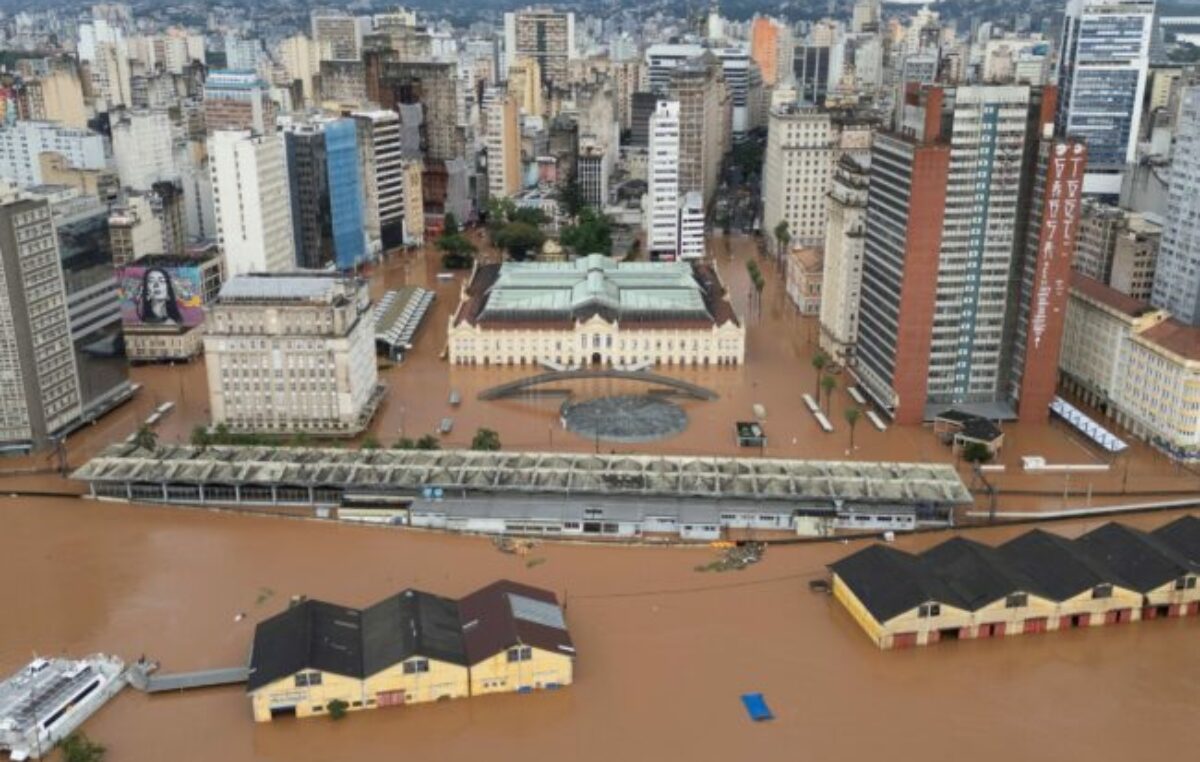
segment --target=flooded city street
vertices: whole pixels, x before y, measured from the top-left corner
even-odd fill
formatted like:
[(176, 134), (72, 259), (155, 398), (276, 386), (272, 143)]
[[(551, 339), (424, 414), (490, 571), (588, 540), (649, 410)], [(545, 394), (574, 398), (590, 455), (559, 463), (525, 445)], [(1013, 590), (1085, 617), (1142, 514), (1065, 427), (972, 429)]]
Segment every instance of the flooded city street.
[[(114, 652), (130, 661), (146, 654), (171, 671), (235, 665), (245, 659), (256, 622), (282, 609), (294, 593), (360, 606), (410, 585), (454, 597), (502, 576), (554, 590), (564, 602), (578, 654), (575, 684), (558, 692), (499, 696), (355, 714), (341, 722), (319, 719), (253, 724), (248, 700), (238, 688), (155, 697), (128, 690), (90, 720), (84, 729), (121, 762), (285, 760), (293, 762), (410, 757), (416, 759), (778, 759), (863, 760), (906, 751), (930, 759), (1121, 759), (1150, 749), (1167, 760), (1191, 758), (1195, 709), (1200, 703), (1200, 619), (1187, 618), (990, 641), (969, 641), (907, 651), (879, 652), (832, 598), (809, 592), (807, 582), (861, 543), (778, 546), (746, 571), (719, 574), (694, 571), (717, 551), (543, 544), (531, 552), (541, 563), (497, 552), (488, 539), (66, 499), (0, 499), (5, 625), (0, 631), (0, 673), (23, 665), (32, 654)], [(737, 697), (747, 691), (762, 691), (778, 719), (761, 725), (748, 721)], [(1022, 529), (974, 530), (970, 536), (994, 544)], [(946, 534), (901, 538), (898, 547), (927, 548)], [(1099, 524), (1095, 521), (1053, 525), (1052, 530), (1073, 536)], [(1138, 526), (1156, 526), (1173, 518), (1167, 514), (1127, 519)]]

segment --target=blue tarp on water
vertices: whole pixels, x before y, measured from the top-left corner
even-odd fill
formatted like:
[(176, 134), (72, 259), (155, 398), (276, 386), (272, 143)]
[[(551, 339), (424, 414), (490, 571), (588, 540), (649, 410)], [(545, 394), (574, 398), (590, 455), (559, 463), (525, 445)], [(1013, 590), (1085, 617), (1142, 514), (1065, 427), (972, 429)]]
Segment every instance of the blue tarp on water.
[(761, 721), (770, 720), (774, 718), (761, 693), (750, 693), (741, 695), (741, 700), (752, 720), (757, 721)]

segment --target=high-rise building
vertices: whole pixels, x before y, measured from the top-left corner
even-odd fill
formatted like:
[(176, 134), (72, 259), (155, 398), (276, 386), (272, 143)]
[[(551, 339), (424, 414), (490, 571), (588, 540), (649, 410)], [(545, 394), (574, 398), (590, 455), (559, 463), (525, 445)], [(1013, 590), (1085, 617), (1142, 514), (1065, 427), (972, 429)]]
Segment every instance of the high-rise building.
[(283, 135), (286, 159), (296, 261), (304, 269), (320, 269), (334, 264), (339, 270), (349, 270), (366, 261), (370, 254), (366, 217), (367, 189), (364, 179), (365, 167), (360, 151), (356, 122), (353, 118), (330, 119), (320, 118), (288, 124)]
[(1167, 309), (1179, 320), (1192, 326), (1200, 326), (1200, 215), (1197, 211), (1197, 201), (1200, 197), (1200, 84), (1183, 88), (1180, 94), (1180, 116), (1176, 131), (1176, 140), (1172, 156), (1167, 214), (1162, 234), (1151, 301), (1154, 305)]
[(296, 251), (293, 237), (287, 167), (281, 138), (276, 135), (255, 135), (248, 131), (217, 131), (208, 138), (208, 147), (218, 242), (224, 250), (228, 275), (233, 276), (248, 273), (286, 271), (296, 267)]
[(679, 104), (680, 147), (679, 152), (679, 180), (681, 192), (699, 191), (703, 196), (706, 206), (711, 203), (717, 189), (723, 157), (731, 149), (731, 104), (728, 90), (725, 86), (720, 63), (708, 52), (684, 62), (672, 69), (669, 90), (671, 99)]
[(82, 389), (72, 341), (66, 285), (49, 203), (44, 200), (19, 199), (0, 205), (0, 314), (0, 366), (6, 370), (0, 377), (0, 450), (23, 452), (50, 447), (54, 439), (64, 436), (82, 417)]
[(1052, 390), (1067, 289), (1066, 282), (1078, 224), (1084, 150), (1076, 143), (1043, 138), (1052, 120), (1053, 90), (1032, 92), (1026, 86), (986, 86), (945, 91), (938, 87), (909, 88), (896, 130), (877, 135), (872, 153), (856, 372), (865, 390), (900, 423), (918, 423), (952, 407), (986, 417), (1044, 420)]
[(174, 182), (156, 182), (149, 191), (125, 191), (119, 203), (113, 205), (108, 223), (114, 265), (123, 266), (146, 256), (157, 255), (177, 256), (183, 254), (186, 236), (183, 192)]
[(507, 198), (517, 193), (521, 187), (521, 145), (519, 109), (516, 96), (502, 91), (493, 91), (485, 109), (486, 129), (487, 172), (488, 192), (490, 198)]
[(782, 45), (789, 36), (787, 27), (773, 18), (756, 15), (751, 24), (751, 57), (758, 66), (765, 85), (772, 86), (778, 81), (780, 74), (778, 67)]
[(749, 128), (749, 108), (751, 80), (749, 51), (745, 46), (737, 45), (709, 48), (696, 43), (651, 44), (645, 52), (645, 63), (649, 90), (663, 96), (677, 97), (674, 92), (678, 78), (674, 71), (686, 63), (689, 70), (684, 76), (694, 76), (705, 67), (710, 67), (714, 58), (719, 64), (716, 81), (707, 86), (715, 90), (718, 84), (723, 84), (725, 93), (716, 97), (729, 100), (729, 132), (739, 134)]
[(427, 161), (447, 161), (462, 157), (465, 153), (465, 134), (459, 123), (459, 92), (455, 63), (425, 61), (400, 61), (385, 63), (383, 89), (386, 96), (383, 106), (387, 107), (396, 106), (403, 123), (408, 124), (404, 106), (418, 105), (422, 108), (420, 113), (421, 149)]
[(859, 306), (861, 293), (869, 176), (869, 161), (862, 163), (850, 156), (843, 156), (835, 166), (828, 202), (828, 219), (824, 247), (824, 268), (820, 314), (820, 347), (840, 364), (852, 363), (858, 335)]
[(354, 112), (353, 117), (358, 121), (359, 135), (369, 143), (369, 158), (364, 164), (364, 178), (367, 189), (367, 205), (368, 227), (376, 227), (382, 246), (386, 249), (402, 245), (405, 241), (404, 223), (405, 219), (404, 162), (399, 115), (389, 110)]
[(506, 64), (510, 66), (520, 57), (531, 57), (538, 61), (543, 84), (557, 83), (564, 86), (567, 82), (568, 61), (576, 58), (575, 23), (574, 13), (557, 11), (553, 9), (530, 7), (513, 12), (506, 12), (504, 18)]
[(256, 71), (262, 54), (262, 44), (257, 38), (243, 38), (237, 35), (227, 34), (224, 37), (224, 43), (226, 59), (226, 69), (234, 71)]
[(1104, 203), (1094, 198), (1086, 198), (1082, 205), (1082, 212), (1073, 270), (1142, 301), (1149, 301), (1152, 293), (1162, 228), (1156, 215), (1134, 212)]
[(8, 179), (22, 186), (43, 184), (40, 155), (44, 153), (60, 154), (71, 168), (79, 170), (103, 170), (108, 165), (104, 137), (89, 130), (80, 130), (51, 122), (29, 121), (17, 121), (0, 128), (0, 178)]
[(312, 12), (310, 17), (313, 43), (318, 47), (318, 60), (349, 61), (357, 61), (361, 59), (362, 43), (361, 29), (355, 17), (341, 10), (327, 9), (317, 9)]
[(1059, 101), (1057, 123), (1060, 133), (1087, 140), (1089, 165), (1085, 191), (1089, 194), (1116, 196), (1120, 192), (1122, 176), (1126, 166), (1136, 161), (1143, 101), (1145, 95), (1156, 0), (1069, 0), (1063, 24), (1058, 67)]
[(418, 159), (405, 159), (403, 166), (404, 188), (404, 213), (405, 217), (404, 232), (404, 245), (409, 246), (418, 246), (424, 244), (425, 224), (423, 193), (423, 178), (424, 170), (422, 162)]
[(204, 345), (212, 421), (236, 431), (354, 436), (368, 425), (385, 391), (377, 379), (373, 325), (366, 283), (323, 273), (297, 272), (283, 274), (239, 276), (227, 281), (210, 309), (205, 325)]
[(647, 191), (644, 198), (645, 247), (651, 259), (674, 259), (678, 254), (679, 247), (678, 226), (678, 213), (681, 195), (680, 186), (680, 110), (678, 102), (661, 100), (657, 104), (656, 109), (649, 119), (649, 152), (647, 174)]
[[(812, 105), (782, 104), (770, 111), (762, 189), (763, 215), (763, 230), (774, 239), (776, 228), (780, 222), (786, 222), (791, 245), (804, 247), (821, 246), (825, 239), (827, 223), (827, 201), (833, 169), (835, 152), (834, 129), (830, 112)], [(786, 255), (787, 251), (779, 251), (780, 256)]]
[(705, 208), (701, 194), (695, 191), (684, 193), (680, 202), (679, 211), (679, 260), (700, 260), (705, 256)]
[(277, 110), (271, 99), (268, 86), (253, 72), (225, 71), (211, 71), (204, 82), (204, 114), (206, 127), (209, 131), (226, 130), (251, 130), (260, 134), (274, 132)]
[(579, 153), (576, 160), (575, 178), (585, 203), (597, 209), (602, 209), (608, 203), (609, 181), (611, 167), (609, 159), (610, 154), (605, 150), (605, 146), (593, 137), (589, 136), (580, 140)]
[(507, 89), (509, 94), (516, 97), (520, 109), (523, 114), (531, 116), (540, 116), (544, 115), (543, 88), (538, 60), (528, 56), (516, 58), (508, 67)]
[(166, 110), (122, 110), (110, 115), (110, 126), (114, 161), (123, 187), (141, 191), (148, 191), (155, 182), (175, 180), (179, 174), (175, 166), (175, 144), (170, 116)]

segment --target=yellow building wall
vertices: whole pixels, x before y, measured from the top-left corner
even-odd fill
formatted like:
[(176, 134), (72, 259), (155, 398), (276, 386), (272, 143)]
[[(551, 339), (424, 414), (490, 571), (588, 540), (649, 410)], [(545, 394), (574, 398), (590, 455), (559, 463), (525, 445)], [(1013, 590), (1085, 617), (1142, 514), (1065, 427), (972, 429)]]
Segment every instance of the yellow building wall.
[(1002, 598), (974, 612), (975, 625), (1005, 623), (1005, 635), (1023, 634), (1023, 622), (1027, 619), (1045, 617), (1047, 621), (1047, 628), (1057, 613), (1057, 605), (1055, 601), (1027, 593), (1027, 606), (1008, 608), (1006, 604), (1006, 598)]
[[(349, 712), (368, 707), (362, 682), (356, 678), (323, 672), (321, 685), (316, 686), (296, 687), (294, 675), (290, 675), (260, 688), (250, 693), (254, 717), (257, 722), (267, 722), (271, 720), (271, 706), (296, 706), (296, 717), (308, 717), (317, 714), (327, 714), (326, 705), (337, 698), (347, 703)], [(303, 670), (307, 673), (316, 670)]]
[(409, 674), (404, 673), (404, 661), (366, 678), (364, 693), (373, 702), (380, 692), (405, 691), (405, 703), (418, 703), (434, 701), (444, 698), (459, 698), (468, 696), (470, 688), (468, 668), (465, 666), (429, 659), (429, 671)]
[(832, 584), (832, 591), (834, 596), (843, 606), (877, 646), (884, 648), (883, 628), (842, 579), (834, 573)]
[(550, 684), (569, 685), (573, 679), (573, 656), (533, 648), (531, 660), (518, 662), (508, 662), (506, 650), (471, 666), (471, 695), (475, 696), (503, 692), (515, 692), (523, 688), (540, 689)]
[(947, 629), (958, 629), (975, 626), (976, 622), (971, 612), (938, 602), (941, 610), (937, 616), (919, 617), (919, 606), (882, 623), (885, 635), (883, 648), (892, 648), (894, 636), (901, 633), (917, 633), (917, 645), (927, 645), (929, 632)]
[(1172, 581), (1158, 588), (1147, 593), (1145, 597), (1146, 604), (1151, 606), (1174, 605), (1184, 605), (1195, 602), (1200, 601), (1200, 587), (1189, 589), (1175, 590), (1175, 580)]
[(1135, 620), (1140, 618), (1140, 612), (1142, 604), (1142, 595), (1136, 591), (1114, 585), (1112, 595), (1106, 598), (1093, 598), (1091, 588), (1057, 605), (1057, 618), (1050, 621), (1049, 630), (1069, 628), (1068, 620), (1072, 615), (1089, 614), (1089, 626), (1103, 626), (1105, 611), (1131, 608)]

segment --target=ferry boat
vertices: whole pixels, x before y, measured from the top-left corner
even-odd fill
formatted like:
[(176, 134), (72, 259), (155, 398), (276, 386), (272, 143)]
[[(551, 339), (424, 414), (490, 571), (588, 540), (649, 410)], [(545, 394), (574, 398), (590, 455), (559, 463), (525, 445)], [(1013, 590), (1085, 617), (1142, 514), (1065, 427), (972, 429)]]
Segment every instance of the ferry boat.
[(14, 762), (40, 758), (51, 753), (56, 744), (71, 733), (126, 685), (124, 662), (117, 657), (99, 654), (79, 660), (36, 658), (23, 669), (0, 683), (0, 752), (7, 752)]

